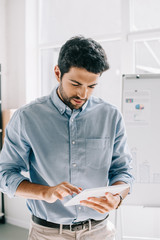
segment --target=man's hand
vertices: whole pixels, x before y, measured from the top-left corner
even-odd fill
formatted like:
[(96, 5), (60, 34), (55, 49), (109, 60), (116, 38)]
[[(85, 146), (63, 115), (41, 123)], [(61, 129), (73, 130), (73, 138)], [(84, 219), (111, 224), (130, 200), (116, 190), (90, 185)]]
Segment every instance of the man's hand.
[[(121, 199), (120, 198), (119, 194), (116, 194), (114, 195), (108, 192), (105, 195), (105, 196), (97, 198), (98, 197), (91, 197), (87, 199), (89, 200), (84, 200), (80, 202), (83, 205), (92, 208), (97, 211), (101, 213), (105, 213), (115, 209), (117, 208), (119, 204)], [(130, 189), (129, 187), (122, 192), (121, 191), (121, 195), (123, 199), (128, 195)], [(120, 181), (118, 181), (113, 184), (114, 185), (124, 184), (124, 182)]]
[(79, 187), (74, 186), (67, 182), (63, 182), (55, 186), (48, 186), (32, 183), (28, 181), (25, 180), (21, 182), (18, 187), (15, 194), (17, 196), (23, 197), (29, 199), (43, 200), (49, 203), (52, 203), (56, 201), (57, 199), (62, 200), (65, 196), (70, 195), (71, 195), (74, 193), (78, 194), (79, 193), (81, 192), (82, 188), (77, 188)]
[(110, 211), (116, 209), (120, 201), (120, 198), (119, 194), (114, 195), (108, 192), (107, 192), (104, 197), (91, 197), (87, 199), (89, 200), (84, 200), (80, 202), (81, 204), (82, 205), (92, 208), (100, 213), (105, 213)]
[(82, 189), (72, 185), (70, 183), (66, 182), (63, 182), (53, 187), (48, 187), (48, 188), (44, 194), (44, 200), (50, 203), (52, 203), (56, 201), (57, 199), (61, 200), (65, 197), (69, 195), (72, 195), (74, 193), (78, 194), (80, 193)]

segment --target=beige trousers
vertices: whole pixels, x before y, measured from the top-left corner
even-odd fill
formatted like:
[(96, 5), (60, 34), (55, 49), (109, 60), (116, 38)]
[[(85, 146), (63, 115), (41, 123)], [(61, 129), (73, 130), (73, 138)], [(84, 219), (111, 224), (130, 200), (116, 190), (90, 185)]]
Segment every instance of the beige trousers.
[(41, 226), (37, 224), (32, 221), (29, 233), (29, 237), (28, 240), (115, 240), (115, 230), (114, 226), (110, 221), (106, 219), (106, 220), (95, 226), (94, 225), (91, 229), (85, 228), (87, 229), (77, 231), (63, 230), (60, 233), (60, 229), (49, 228), (47, 227)]

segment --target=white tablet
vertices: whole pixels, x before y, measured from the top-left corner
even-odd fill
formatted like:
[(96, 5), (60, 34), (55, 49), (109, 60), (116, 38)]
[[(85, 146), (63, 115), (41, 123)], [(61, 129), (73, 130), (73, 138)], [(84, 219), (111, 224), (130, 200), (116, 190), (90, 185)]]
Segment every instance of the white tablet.
[(104, 187), (96, 188), (87, 189), (78, 194), (70, 200), (63, 205), (65, 206), (69, 206), (76, 205), (80, 204), (80, 201), (83, 200), (87, 200), (88, 197), (98, 197), (105, 196), (105, 193), (108, 192), (112, 193), (113, 194), (119, 193), (128, 188), (129, 186), (129, 184), (120, 184), (122, 185), (117, 185)]

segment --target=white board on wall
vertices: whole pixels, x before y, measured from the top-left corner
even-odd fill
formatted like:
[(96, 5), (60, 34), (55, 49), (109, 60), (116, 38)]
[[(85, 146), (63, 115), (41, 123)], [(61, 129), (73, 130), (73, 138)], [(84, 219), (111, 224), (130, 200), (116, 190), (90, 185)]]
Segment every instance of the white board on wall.
[(128, 143), (132, 154), (133, 160), (133, 169), (135, 180), (132, 191), (131, 195), (126, 198), (125, 203), (131, 205), (154, 206), (160, 206), (160, 74), (146, 74), (138, 75), (132, 74), (134, 75), (123, 75), (122, 105), (122, 110), (126, 126), (127, 133), (128, 137)]

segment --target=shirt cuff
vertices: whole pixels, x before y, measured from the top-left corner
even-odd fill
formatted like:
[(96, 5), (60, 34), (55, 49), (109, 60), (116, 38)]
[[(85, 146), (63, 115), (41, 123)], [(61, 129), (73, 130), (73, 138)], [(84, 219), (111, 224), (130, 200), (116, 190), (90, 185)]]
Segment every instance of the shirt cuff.
[(121, 181), (129, 185), (130, 187), (129, 193), (128, 193), (129, 195), (132, 191), (132, 185), (134, 180), (133, 176), (132, 178), (130, 177), (126, 177), (128, 176), (124, 177), (124, 175), (120, 176), (121, 175), (117, 176), (110, 180), (109, 183), (110, 186), (119, 181)]
[(29, 181), (29, 178), (22, 176), (24, 175), (18, 174), (13, 174), (12, 177), (11, 176), (5, 184), (4, 190), (4, 194), (5, 193), (11, 198), (15, 197), (15, 194), (18, 187), (21, 182), (25, 180)]

